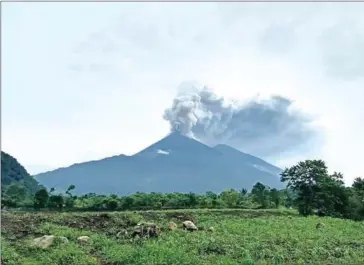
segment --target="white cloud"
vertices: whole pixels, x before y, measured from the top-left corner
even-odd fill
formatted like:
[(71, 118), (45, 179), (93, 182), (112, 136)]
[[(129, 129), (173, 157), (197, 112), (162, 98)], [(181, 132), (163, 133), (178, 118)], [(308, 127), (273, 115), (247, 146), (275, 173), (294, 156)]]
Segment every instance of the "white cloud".
[(359, 159), (364, 148), (363, 104), (364, 92), (363, 42), (364, 21), (362, 17), (364, 6), (360, 3), (103, 3), (59, 3), (55, 5), (18, 3), (17, 7), (3, 6), (3, 148), (27, 165), (47, 165), (54, 167), (121, 153), (134, 153), (166, 134), (169, 124), (162, 119), (163, 110), (169, 106), (179, 84), (185, 81), (194, 80), (211, 87), (220, 95), (231, 98), (246, 99), (259, 93), (264, 96), (277, 94), (293, 99), (297, 107), (317, 117), (325, 135), (324, 146), (312, 146), (312, 153), (300, 154), (290, 150), (290, 156), (269, 158), (281, 166), (295, 162), (299, 159), (316, 157), (325, 159), (332, 170), (342, 171), (349, 183), (356, 175), (364, 175)]

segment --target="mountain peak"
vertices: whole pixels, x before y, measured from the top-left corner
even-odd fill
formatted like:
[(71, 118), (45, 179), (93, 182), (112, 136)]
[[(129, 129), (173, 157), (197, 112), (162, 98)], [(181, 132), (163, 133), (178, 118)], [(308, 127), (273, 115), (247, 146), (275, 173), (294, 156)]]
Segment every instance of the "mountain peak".
[(191, 150), (198, 152), (205, 151), (212, 152), (216, 152), (212, 148), (192, 138), (185, 136), (178, 132), (172, 132), (157, 142), (139, 152), (134, 155), (144, 155), (148, 153), (155, 153), (159, 150), (167, 150), (172, 153), (181, 152), (191, 152)]
[(163, 139), (162, 137), (162, 141), (164, 139), (175, 139), (173, 140), (180, 139), (191, 139), (190, 137), (183, 135), (178, 131), (174, 131), (176, 132), (171, 132), (165, 136)]

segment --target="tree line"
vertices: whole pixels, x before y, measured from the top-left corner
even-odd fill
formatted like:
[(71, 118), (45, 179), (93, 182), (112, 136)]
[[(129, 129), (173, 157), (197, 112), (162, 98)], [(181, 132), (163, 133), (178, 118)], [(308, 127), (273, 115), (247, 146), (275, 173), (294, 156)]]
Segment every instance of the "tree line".
[(9, 207), (16, 207), (40, 209), (71, 210), (82, 210), (86, 211), (125, 210), (160, 209), (209, 208), (277, 208), (281, 206), (289, 206), (282, 203), (287, 202), (288, 193), (284, 190), (271, 189), (259, 182), (257, 182), (250, 193), (245, 189), (237, 190), (232, 189), (224, 191), (219, 194), (209, 191), (204, 194), (186, 193), (157, 193), (159, 192), (144, 193), (138, 192), (129, 196), (107, 195), (99, 195), (91, 193), (80, 196), (74, 196), (71, 192), (75, 189), (75, 185), (70, 185), (65, 194), (55, 193), (54, 189), (48, 190), (43, 188), (36, 192), (34, 196), (27, 199), (18, 200), (22, 197), (16, 196), (11, 199), (2, 203)]
[(257, 182), (249, 193), (247, 189), (236, 190), (232, 189), (224, 191), (219, 194), (209, 191), (204, 194), (186, 193), (142, 193), (138, 192), (129, 196), (87, 194), (80, 196), (72, 195), (75, 185), (70, 185), (64, 194), (56, 193), (54, 189), (47, 190), (43, 188), (37, 191), (33, 197), (26, 196), (19, 185), (9, 186), (2, 200), (2, 206), (13, 207), (32, 208), (36, 210), (43, 209), (82, 211), (103, 211), (108, 210), (113, 211), (159, 209), (215, 208), (236, 208), (263, 209), (284, 207), (296, 208), (301, 215), (306, 216), (311, 215), (328, 216), (358, 220), (364, 220), (364, 178), (356, 178), (351, 187), (345, 187), (342, 174), (337, 172), (330, 174), (324, 161), (320, 160), (306, 160), (284, 170), (281, 174), (281, 181), (286, 184), (286, 189), (278, 190)]

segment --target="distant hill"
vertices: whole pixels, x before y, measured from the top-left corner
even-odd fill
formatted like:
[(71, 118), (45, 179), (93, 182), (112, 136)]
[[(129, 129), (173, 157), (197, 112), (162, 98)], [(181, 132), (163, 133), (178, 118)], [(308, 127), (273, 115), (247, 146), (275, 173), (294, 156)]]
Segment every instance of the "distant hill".
[(34, 194), (40, 187), (37, 181), (31, 176), (29, 174), (23, 166), (13, 157), (5, 152), (1, 151), (1, 182), (2, 191), (8, 186), (12, 184), (17, 184), (24, 185), (25, 189), (28, 194)]
[(279, 178), (280, 169), (256, 157), (246, 154), (226, 145), (221, 145), (210, 147), (190, 138), (183, 136), (178, 133), (173, 133), (138, 153), (132, 156), (120, 155), (96, 161), (81, 163), (36, 175), (35, 177), (40, 183), (48, 188), (54, 187), (59, 190), (65, 190), (71, 183), (76, 186), (75, 193), (80, 194), (90, 193), (107, 194), (113, 193), (123, 195), (138, 192), (192, 192), (199, 193), (209, 191), (220, 192), (226, 189), (234, 188), (239, 189), (243, 188), (250, 189), (258, 181), (275, 188), (284, 188)]

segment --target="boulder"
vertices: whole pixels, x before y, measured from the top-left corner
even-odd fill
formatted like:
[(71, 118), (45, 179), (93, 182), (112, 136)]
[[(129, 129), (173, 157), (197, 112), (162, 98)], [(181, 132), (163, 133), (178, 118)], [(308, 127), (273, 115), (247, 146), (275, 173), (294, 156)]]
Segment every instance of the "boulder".
[(44, 249), (49, 248), (54, 242), (55, 236), (53, 235), (44, 235), (44, 236), (33, 239), (32, 246), (35, 246)]
[(194, 231), (198, 230), (197, 226), (191, 221), (187, 220), (188, 221), (184, 221), (183, 224), (183, 228), (189, 231)]
[(32, 244), (32, 246), (35, 246), (44, 249), (48, 248), (55, 243), (57, 239), (61, 243), (67, 243), (69, 242), (67, 238), (62, 236), (56, 237), (58, 236), (50, 235), (44, 235), (44, 236), (33, 239)]
[(160, 229), (153, 223), (138, 223), (138, 225), (134, 227), (132, 234), (133, 237), (139, 236), (140, 237), (158, 237), (158, 236), (160, 233)]
[(171, 222), (168, 223), (168, 228), (170, 231), (174, 231), (177, 230), (178, 227), (177, 224), (171, 221)]
[(90, 243), (92, 241), (90, 237), (88, 236), (81, 236), (77, 238), (77, 241), (80, 243)]

